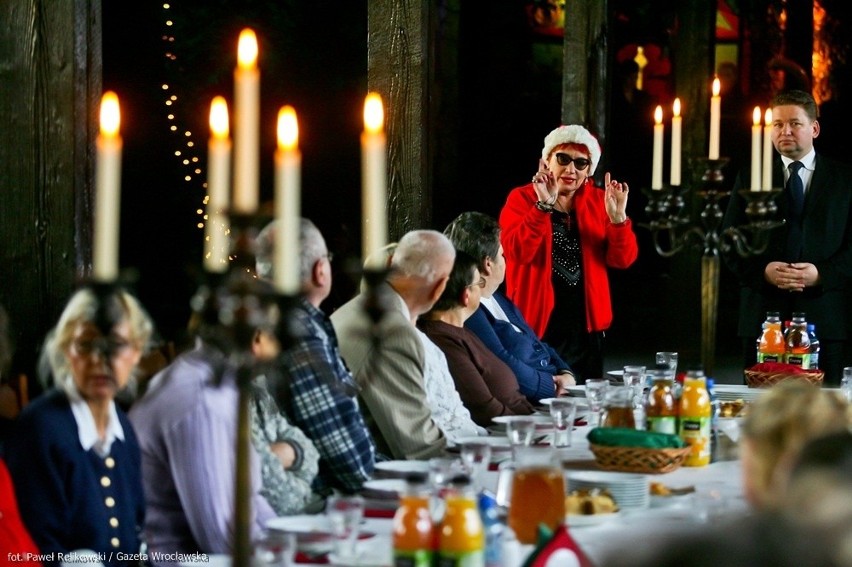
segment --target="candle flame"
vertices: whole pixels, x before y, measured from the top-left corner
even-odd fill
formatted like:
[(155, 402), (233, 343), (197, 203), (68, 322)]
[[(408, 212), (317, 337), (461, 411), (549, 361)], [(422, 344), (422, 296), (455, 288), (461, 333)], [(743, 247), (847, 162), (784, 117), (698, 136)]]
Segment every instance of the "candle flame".
[(753, 125), (756, 126), (760, 125), (761, 111), (760, 107), (756, 106), (754, 109), (753, 114)]
[(662, 124), (663, 116), (663, 114), (662, 107), (658, 105), (655, 110), (654, 116), (656, 125), (657, 124)]
[(209, 120), (210, 128), (214, 138), (222, 140), (227, 138), (229, 134), (229, 119), (227, 103), (223, 96), (217, 96), (212, 100)]
[(765, 113), (764, 122), (765, 126), (770, 126), (772, 122), (773, 118), (771, 109), (766, 109)]
[(712, 94), (714, 97), (718, 97), (720, 93), (721, 88), (720, 81), (718, 77), (715, 77), (712, 86)]
[(278, 115), (277, 130), (278, 148), (281, 150), (294, 150), (298, 145), (298, 123), (295, 110), (292, 106), (288, 105), (281, 108)]
[(681, 102), (678, 96), (674, 101), (673, 106), (673, 113), (675, 117), (679, 117), (681, 113)]
[(381, 98), (378, 93), (369, 93), (366, 98), (364, 108), (364, 118), (365, 130), (369, 133), (377, 133), (381, 131), (383, 127), (384, 117), (384, 112)]
[(101, 105), (100, 114), (100, 131), (102, 135), (109, 137), (114, 137), (118, 135), (120, 124), (120, 114), (119, 101), (116, 92), (109, 91), (103, 94)]
[(258, 48), (257, 39), (254, 31), (246, 27), (240, 34), (238, 44), (238, 64), (240, 69), (248, 70), (256, 67), (258, 52)]

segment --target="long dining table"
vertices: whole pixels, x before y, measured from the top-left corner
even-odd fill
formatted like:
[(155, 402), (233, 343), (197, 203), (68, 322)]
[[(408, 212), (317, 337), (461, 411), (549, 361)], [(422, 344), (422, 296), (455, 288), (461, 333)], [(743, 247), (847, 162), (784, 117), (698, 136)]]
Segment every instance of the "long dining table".
[[(604, 564), (609, 556), (638, 543), (646, 545), (655, 538), (673, 537), (694, 530), (702, 530), (728, 520), (734, 520), (748, 513), (748, 507), (742, 496), (741, 471), (739, 460), (734, 459), (712, 463), (703, 467), (681, 467), (669, 473), (646, 475), (648, 482), (660, 483), (675, 489), (694, 488), (693, 492), (683, 495), (663, 497), (651, 496), (649, 507), (621, 511), (599, 522), (584, 520), (580, 526), (569, 521), (569, 529), (572, 536), (593, 563)], [(366, 498), (366, 518), (362, 527), (374, 536), (359, 542), (358, 549), (363, 555), (361, 565), (391, 565), (391, 539), (392, 521), (387, 502)], [(572, 447), (557, 450), (569, 485), (572, 474), (583, 471), (603, 471), (597, 465), (587, 439), (590, 426), (585, 425), (574, 428)], [(534, 547), (521, 545), (515, 551), (513, 561), (505, 563), (505, 567), (520, 565)], [(496, 494), (499, 472), (492, 467), (484, 476), (483, 486)], [(508, 456), (498, 454), (497, 461)], [(451, 451), (448, 456), (458, 455)]]

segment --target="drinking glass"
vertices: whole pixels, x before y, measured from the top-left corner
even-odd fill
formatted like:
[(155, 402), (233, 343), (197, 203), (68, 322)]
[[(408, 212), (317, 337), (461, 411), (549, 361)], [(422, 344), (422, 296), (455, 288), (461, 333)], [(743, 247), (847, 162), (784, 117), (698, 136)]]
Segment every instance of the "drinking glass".
[(676, 375), (677, 371), (678, 359), (678, 353), (671, 351), (660, 351), (656, 352), (655, 359), (656, 364), (662, 364), (667, 365), (672, 372)]
[(590, 421), (589, 425), (593, 427), (600, 425), (601, 412), (603, 405), (605, 393), (609, 383), (607, 379), (588, 379), (585, 383), (585, 391), (590, 411)]
[(841, 391), (848, 401), (852, 402), (852, 367), (845, 367), (843, 370), (843, 374), (840, 385)]
[(491, 447), (488, 443), (481, 441), (467, 441), (462, 444), (461, 449), (461, 461), (467, 473), (471, 478), (474, 489), (478, 492), (482, 487), (485, 473), (488, 469), (491, 457)]
[(550, 413), (553, 420), (554, 429), (552, 446), (558, 448), (570, 447), (572, 443), (572, 434), (576, 412), (576, 405), (575, 401), (569, 398), (558, 398), (551, 401), (550, 406)]
[(364, 511), (364, 500), (359, 496), (350, 496), (334, 495), (329, 497), (326, 509), (326, 514), (329, 520), (334, 540), (334, 553), (339, 558), (353, 558), (357, 557), (356, 548), (360, 525)]
[(642, 399), (644, 390), (646, 370), (646, 366), (640, 366), (629, 365), (624, 366), (623, 379), (624, 385), (631, 388), (633, 392), (633, 405), (634, 409), (638, 409), (642, 407)]
[(533, 418), (528, 416), (514, 416), (506, 422), (506, 434), (512, 449), (513, 458), (517, 458), (517, 448), (529, 446), (531, 444), (535, 431), (535, 422)]
[(254, 544), (254, 559), (253, 566), (261, 567), (289, 567), (292, 565), (296, 547), (296, 535), (292, 533), (274, 532), (268, 532)]

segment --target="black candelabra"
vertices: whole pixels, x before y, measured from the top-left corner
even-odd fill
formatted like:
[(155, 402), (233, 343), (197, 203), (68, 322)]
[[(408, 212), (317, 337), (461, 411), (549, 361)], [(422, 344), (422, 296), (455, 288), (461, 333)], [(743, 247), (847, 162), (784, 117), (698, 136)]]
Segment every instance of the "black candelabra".
[(645, 210), (650, 221), (643, 225), (650, 230), (656, 252), (663, 257), (671, 257), (688, 247), (702, 247), (701, 270), (701, 358), (706, 372), (712, 374), (715, 364), (715, 345), (720, 273), (720, 254), (734, 252), (743, 257), (761, 254), (766, 250), (770, 240), (769, 231), (784, 224), (784, 219), (777, 219), (777, 207), (775, 200), (782, 190), (756, 191), (740, 190), (739, 194), (746, 201), (745, 212), (748, 222), (739, 226), (723, 227), (724, 212), (719, 203), (731, 194), (724, 186), (724, 169), (728, 158), (714, 159), (700, 158), (693, 161), (694, 166), (703, 172), (696, 193), (703, 200), (698, 222), (692, 222), (689, 214), (685, 212), (686, 206), (685, 194), (690, 190), (669, 186), (656, 190), (645, 191), (649, 200)]

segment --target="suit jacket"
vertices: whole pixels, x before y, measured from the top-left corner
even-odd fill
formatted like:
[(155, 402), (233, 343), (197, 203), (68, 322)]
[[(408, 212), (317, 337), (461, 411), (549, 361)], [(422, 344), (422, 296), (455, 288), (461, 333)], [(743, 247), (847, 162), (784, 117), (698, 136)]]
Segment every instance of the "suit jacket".
[[(792, 261), (784, 256), (788, 229), (787, 224), (770, 232), (770, 242), (766, 252), (744, 259), (733, 250), (728, 251), (723, 259), (738, 277), (740, 285), (739, 334), (744, 337), (758, 336), (767, 311), (779, 311), (784, 316), (794, 311), (804, 311), (809, 322), (815, 323), (820, 338), (828, 340), (844, 340), (847, 334), (845, 317), (848, 299), (847, 287), (852, 276), (852, 168), (817, 153), (811, 182), (805, 194), (802, 229), (802, 254), (798, 261), (813, 263), (820, 273), (820, 284), (792, 294), (770, 285), (763, 276), (765, 267), (770, 261)], [(735, 184), (724, 220), (724, 228), (746, 224), (745, 201), (737, 192), (749, 178), (748, 172), (740, 175)], [(784, 187), (784, 176), (780, 156), (776, 154), (773, 165), (773, 187)], [(789, 223), (789, 205), (786, 193), (782, 192), (777, 198), (778, 216)]]
[(446, 445), (446, 438), (432, 419), (424, 385), (425, 355), (423, 345), (415, 327), (407, 317), (402, 299), (387, 283), (380, 285), (378, 291), (385, 300), (385, 313), (375, 326), (365, 307), (366, 294), (362, 293), (339, 308), (330, 318), (338, 337), (341, 354), (352, 372), (359, 387), (360, 404), (379, 451), (396, 459), (425, 459), (442, 455)]
[[(558, 372), (571, 369), (551, 346), (540, 340), (525, 320), (516, 306), (500, 292), (495, 292), (493, 297), (507, 315), (509, 322), (498, 319), (483, 305), (465, 322), (465, 327), (474, 332), (487, 347), (512, 369), (517, 379), (521, 391), (527, 398), (536, 403), (545, 398), (553, 397), (555, 393), (553, 377)], [(520, 329), (520, 333), (514, 329), (513, 325)]]

